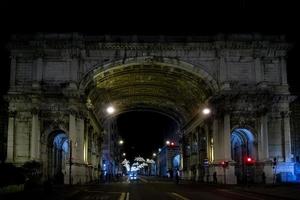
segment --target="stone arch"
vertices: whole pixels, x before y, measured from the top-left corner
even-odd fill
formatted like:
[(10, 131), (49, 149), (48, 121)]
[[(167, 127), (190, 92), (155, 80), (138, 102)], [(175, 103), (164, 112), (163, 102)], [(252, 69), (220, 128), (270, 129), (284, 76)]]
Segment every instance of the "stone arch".
[(247, 161), (248, 158), (251, 158), (251, 160), (257, 160), (257, 145), (256, 143), (257, 139), (256, 135), (252, 130), (251, 128), (244, 126), (240, 127), (236, 127), (232, 129), (231, 136), (231, 157), (232, 159), (235, 163), (235, 174), (237, 178), (237, 182), (240, 183), (244, 183), (248, 181), (253, 181), (255, 172), (254, 168), (248, 166)]
[[(181, 107), (177, 107), (178, 104), (173, 100), (179, 97), (174, 97), (174, 95), (166, 95), (158, 96), (163, 93), (153, 95), (148, 93), (144, 104), (140, 106), (144, 109), (151, 109), (155, 111), (162, 111), (171, 118), (176, 119), (178, 124), (183, 124), (190, 120), (191, 116), (184, 115), (183, 113), (195, 114), (190, 112), (191, 109), (196, 109), (195, 107), (199, 107), (200, 102), (203, 103), (210, 97), (219, 91), (219, 87), (216, 80), (200, 66), (195, 66), (189, 63), (172, 58), (154, 57), (145, 57), (129, 58), (125, 60), (120, 60), (100, 66), (98, 65), (94, 65), (93, 69), (86, 73), (86, 75), (80, 80), (79, 87), (80, 92), (88, 101), (90, 94), (99, 93), (98, 97), (104, 94), (104, 91), (97, 92), (95, 88), (99, 85), (99, 80), (107, 80), (117, 74), (121, 74), (123, 75), (127, 73), (131, 70), (131, 72), (137, 69), (137, 71), (151, 71), (151, 73), (159, 71), (161, 79), (163, 73), (172, 76), (173, 80), (177, 80), (173, 77), (179, 76), (183, 82), (190, 84), (193, 89), (197, 91), (198, 96), (201, 92), (201, 96), (193, 97), (194, 102), (192, 103), (186, 100), (195, 94), (191, 92), (193, 90), (183, 90), (182, 86), (180, 91), (184, 91), (192, 93), (191, 95), (180, 94), (185, 98), (185, 102), (183, 102)], [(167, 105), (164, 110), (159, 108), (160, 109), (154, 109), (159, 107), (151, 105), (151, 99), (155, 98), (164, 102), (174, 103), (174, 105)], [(158, 86), (156, 81), (152, 86), (150, 83), (148, 89), (158, 88), (169, 92), (177, 86), (166, 83), (169, 85)], [(122, 110), (122, 112), (126, 112), (133, 108), (127, 108)], [(134, 109), (138, 109), (140, 107), (135, 104)], [(92, 100), (92, 104), (100, 101)], [(104, 109), (100, 115), (100, 116), (105, 114)], [(192, 104), (194, 107), (188, 107), (188, 104)], [(145, 106), (146, 103), (149, 107)], [(114, 115), (120, 114), (119, 112)], [(124, 97), (128, 98), (130, 97), (126, 96)], [(107, 117), (112, 117), (112, 115)], [(185, 85), (183, 84), (179, 86)], [(141, 88), (139, 88), (141, 92)]]
[(60, 129), (55, 129), (57, 130), (53, 130), (49, 135), (48, 133), (47, 142), (47, 151), (48, 173), (48, 177), (54, 179), (56, 182), (61, 184), (65, 182), (64, 180), (66, 175), (68, 175), (67, 171), (68, 169), (67, 164), (68, 166), (69, 155), (70, 149), (69, 142), (69, 138), (68, 134), (64, 131)]
[(182, 69), (189, 72), (194, 74), (204, 79), (207, 84), (210, 88), (216, 92), (219, 90), (219, 85), (214, 77), (206, 71), (205, 71), (203, 67), (199, 66), (196, 66), (184, 61), (182, 61), (178, 60), (180, 59), (151, 56), (153, 57), (143, 57), (129, 58), (125, 60), (119, 60), (111, 62), (106, 63), (102, 66), (101, 67), (99, 63), (93, 65), (89, 71), (85, 74), (79, 82), (79, 90), (84, 91), (91, 86), (94, 75), (107, 70), (121, 68), (119, 67), (124, 67), (132, 65), (141, 65), (145, 64), (162, 65), (177, 68)]
[[(234, 155), (234, 145), (239, 145), (239, 148), (243, 146), (245, 152), (240, 152), (243, 153), (243, 156), (249, 156), (254, 159), (257, 159), (257, 135), (255, 131), (251, 127), (247, 126), (237, 126), (231, 130), (231, 154), (232, 160), (236, 161), (237, 162), (243, 162), (243, 157), (240, 157), (239, 160), (235, 160), (237, 159)], [(235, 146), (236, 148), (238, 147), (236, 146)]]

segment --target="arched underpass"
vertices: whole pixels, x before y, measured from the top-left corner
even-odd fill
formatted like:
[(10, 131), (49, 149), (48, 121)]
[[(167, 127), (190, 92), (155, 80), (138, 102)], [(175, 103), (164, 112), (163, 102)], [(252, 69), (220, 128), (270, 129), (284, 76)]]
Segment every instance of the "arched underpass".
[[(231, 133), (236, 129), (247, 129), (256, 134), (253, 146), (256, 150), (253, 171), (255, 175), (254, 182), (260, 182), (264, 173), (266, 177), (266, 182), (271, 183), (275, 174), (285, 181), (294, 180), (295, 176), (290, 136), (289, 104), (293, 99), (289, 92), (286, 74), (286, 56), (290, 46), (280, 36), (242, 35), (194, 36), (188, 39), (184, 37), (167, 38), (144, 36), (138, 38), (134, 36), (90, 36), (75, 34), (48, 34), (20, 35), (13, 37), (10, 46), (10, 85), (6, 98), (8, 102), (7, 161), (19, 166), (33, 160), (41, 163), (44, 180), (55, 172), (54, 166), (64, 174), (65, 183), (80, 183), (97, 180), (104, 170), (110, 169), (112, 173), (117, 173), (119, 169), (121, 148), (118, 143), (122, 138), (118, 128), (118, 119), (135, 112), (150, 113), (158, 113), (174, 123), (176, 128), (172, 136), (179, 136), (180, 169), (184, 179), (213, 182), (212, 174), (217, 173), (217, 183), (236, 184), (236, 161), (241, 159), (232, 158), (232, 144), (238, 149), (238, 142), (231, 142)], [(66, 162), (55, 166), (48, 161), (54, 148), (49, 148), (53, 142), (50, 135), (56, 131), (62, 131), (68, 139), (70, 152), (69, 159), (52, 159)], [(168, 154), (173, 141), (169, 141), (166, 148), (161, 147), (161, 152)], [(207, 106), (212, 110), (207, 116), (201, 110)], [(169, 153), (171, 159), (179, 152)], [(275, 172), (273, 170), (275, 157), (277, 162)], [(106, 113), (109, 106), (115, 111)], [(165, 144), (158, 138), (160, 144)], [(62, 148), (55, 148), (57, 152)], [(65, 154), (57, 153), (58, 156)]]

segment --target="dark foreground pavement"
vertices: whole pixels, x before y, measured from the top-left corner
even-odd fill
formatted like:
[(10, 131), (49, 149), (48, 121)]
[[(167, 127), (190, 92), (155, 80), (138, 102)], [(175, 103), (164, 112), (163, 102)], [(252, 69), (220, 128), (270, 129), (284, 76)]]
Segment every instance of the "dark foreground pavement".
[(45, 192), (42, 187), (31, 191), (10, 194), (0, 195), (1, 200), (9, 199), (10, 200), (14, 199), (47, 200), (53, 199), (58, 200), (64, 199), (77, 200), (86, 200), (90, 199), (97, 200), (161, 200), (167, 199), (169, 200), (210, 199), (227, 200), (231, 199), (235, 200), (240, 199), (246, 200), (279, 199), (300, 199), (300, 185), (260, 185), (244, 187), (238, 186), (221, 185), (197, 184), (184, 181), (177, 185), (174, 181), (170, 180), (160, 179), (152, 177), (140, 177), (140, 180), (132, 181), (125, 180), (121, 182), (75, 186), (55, 186), (51, 192)]

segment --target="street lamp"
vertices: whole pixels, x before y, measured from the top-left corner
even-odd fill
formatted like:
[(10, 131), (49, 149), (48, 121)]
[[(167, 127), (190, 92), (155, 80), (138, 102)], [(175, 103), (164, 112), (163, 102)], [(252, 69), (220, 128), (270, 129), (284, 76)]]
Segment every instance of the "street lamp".
[(155, 157), (158, 155), (155, 153), (154, 152), (152, 156)]
[(210, 114), (211, 110), (208, 108), (204, 108), (202, 111), (203, 114), (206, 115)]
[(121, 154), (125, 157), (126, 155), (126, 153)]
[(121, 145), (125, 142), (123, 140), (119, 140), (119, 145)]
[(115, 112), (115, 108), (113, 106), (109, 106), (106, 110), (108, 114), (113, 114)]
[(170, 141), (168, 139), (166, 142), (166, 145), (170, 145)]

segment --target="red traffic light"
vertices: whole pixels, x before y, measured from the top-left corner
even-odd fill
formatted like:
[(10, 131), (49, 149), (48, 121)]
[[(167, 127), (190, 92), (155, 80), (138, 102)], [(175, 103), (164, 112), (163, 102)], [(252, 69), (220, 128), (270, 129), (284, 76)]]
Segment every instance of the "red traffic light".
[(221, 164), (223, 168), (224, 168), (228, 167), (228, 163), (229, 165), (228, 161), (222, 161)]
[(250, 157), (246, 157), (245, 160), (246, 164), (251, 165), (249, 164), (254, 164), (254, 160)]

